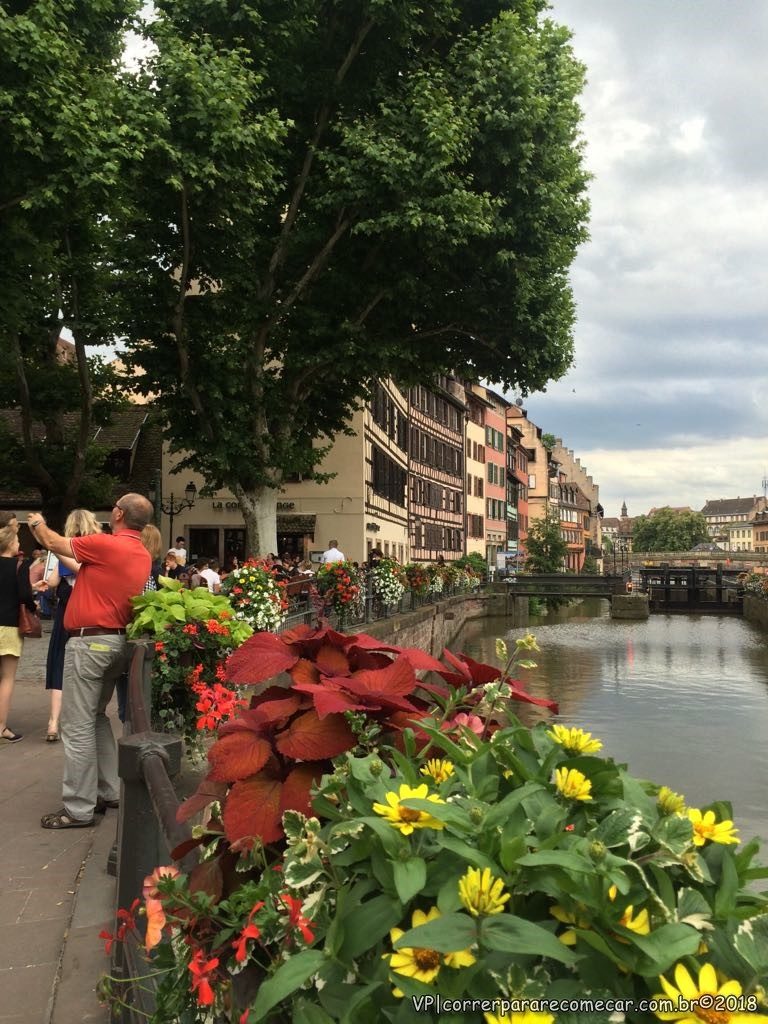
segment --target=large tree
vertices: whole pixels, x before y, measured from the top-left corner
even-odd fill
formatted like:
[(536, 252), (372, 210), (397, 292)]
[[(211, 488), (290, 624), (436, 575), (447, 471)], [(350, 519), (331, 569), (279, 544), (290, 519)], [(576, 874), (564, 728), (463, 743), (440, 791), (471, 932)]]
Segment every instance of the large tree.
[[(86, 347), (112, 342), (118, 323), (113, 300), (115, 227), (120, 204), (120, 183), (126, 158), (126, 135), (118, 110), (118, 68), (125, 30), (136, 6), (133, 0), (41, 0), (3, 3), (0, 13), (0, 246), (4, 275), (0, 292), (0, 386), (3, 407), (18, 410), (18, 429), (4, 436), (1, 468), (5, 482), (40, 489), (44, 509), (56, 522), (83, 497), (94, 497), (91, 477), (104, 458), (92, 442), (96, 426), (107, 415), (115, 397), (114, 378), (87, 355)], [(74, 332), (75, 360), (62, 363), (56, 345), (64, 325)]]
[(526, 570), (539, 573), (563, 573), (568, 544), (564, 540), (558, 512), (554, 509), (548, 509), (546, 515), (533, 521), (530, 525), (525, 543), (527, 553)]
[(698, 544), (709, 540), (705, 517), (701, 513), (689, 511), (677, 511), (669, 507), (664, 507), (647, 516), (640, 516), (633, 520), (632, 537), (632, 549), (637, 552), (676, 551), (688, 551)]
[(251, 550), (275, 549), (275, 502), (286, 474), (321, 472), (322, 445), (340, 431), (375, 379), (389, 375), (405, 383), (448, 371), (536, 390), (568, 369), (572, 356), (573, 303), (566, 273), (585, 232), (587, 209), (579, 136), (582, 67), (573, 59), (567, 31), (543, 18), (544, 0), (433, 0), (428, 4), (382, 0), (214, 0), (159, 0), (148, 32), (156, 49), (128, 84), (125, 118), (136, 129), (135, 159), (129, 177), (134, 215), (126, 231), (122, 273), (126, 333), (143, 390), (159, 393), (170, 444), (215, 488), (227, 485), (240, 500)]

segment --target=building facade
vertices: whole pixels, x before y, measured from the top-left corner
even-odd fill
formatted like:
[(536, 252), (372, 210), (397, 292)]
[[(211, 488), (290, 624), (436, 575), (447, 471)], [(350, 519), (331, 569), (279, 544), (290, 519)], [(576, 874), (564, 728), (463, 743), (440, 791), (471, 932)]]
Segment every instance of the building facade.
[(507, 533), (507, 437), (506, 408), (510, 404), (490, 389), (486, 388), (485, 393), (488, 403), (485, 424), (486, 471), (485, 556), (489, 566), (496, 566), (499, 553), (506, 551)]
[(485, 415), (488, 404), (478, 388), (466, 384), (465, 396), (467, 408), (465, 462), (466, 472), (465, 491), (466, 513), (466, 554), (475, 553), (485, 557), (485, 476), (486, 472)]

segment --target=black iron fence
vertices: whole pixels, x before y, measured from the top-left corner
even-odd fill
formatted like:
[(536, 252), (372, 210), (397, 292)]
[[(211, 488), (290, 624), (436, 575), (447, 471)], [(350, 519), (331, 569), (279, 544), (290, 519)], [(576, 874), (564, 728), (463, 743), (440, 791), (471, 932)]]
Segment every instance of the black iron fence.
[[(141, 893), (144, 880), (157, 866), (171, 862), (170, 852), (191, 836), (190, 827), (175, 820), (179, 804), (173, 781), (181, 769), (183, 746), (181, 737), (152, 731), (149, 710), (151, 706), (151, 668), (154, 646), (151, 641), (133, 642), (128, 684), (127, 717), (125, 732), (118, 742), (118, 767), (122, 783), (117, 843), (117, 907), (128, 908)], [(139, 932), (127, 932), (124, 942), (114, 943), (112, 970), (113, 977), (124, 980), (119, 993), (122, 1006), (114, 1008), (113, 1019), (134, 1024), (146, 1020), (154, 1008), (154, 984), (142, 948), (143, 919), (138, 918)], [(182, 871), (189, 872), (198, 863), (198, 852), (195, 848), (178, 862)]]

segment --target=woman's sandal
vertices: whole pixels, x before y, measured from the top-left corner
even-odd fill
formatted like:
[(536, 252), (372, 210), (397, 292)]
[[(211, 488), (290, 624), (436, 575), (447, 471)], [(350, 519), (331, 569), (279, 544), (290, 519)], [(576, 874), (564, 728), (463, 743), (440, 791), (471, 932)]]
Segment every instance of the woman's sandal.
[(58, 731), (49, 731), (46, 735), (46, 742), (51, 743), (58, 742), (59, 738)]
[(12, 743), (20, 741), (23, 737), (22, 734), (17, 734), (7, 727), (0, 734), (0, 740)]
[(95, 825), (95, 819), (85, 820), (74, 819), (67, 814), (63, 807), (60, 811), (44, 815), (41, 819), (41, 827), (48, 829), (59, 830), (73, 828), (87, 828)]

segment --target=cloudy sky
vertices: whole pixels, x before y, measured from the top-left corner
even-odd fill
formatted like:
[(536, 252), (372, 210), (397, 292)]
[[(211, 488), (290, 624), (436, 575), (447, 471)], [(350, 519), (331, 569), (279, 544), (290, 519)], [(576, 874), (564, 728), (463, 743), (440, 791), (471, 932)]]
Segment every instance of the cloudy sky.
[(589, 83), (583, 98), (586, 159), (591, 173), (591, 240), (582, 250), (571, 273), (578, 309), (575, 365), (564, 379), (525, 400), (528, 416), (544, 430), (562, 437), (598, 482), (606, 515), (615, 516), (625, 499), (631, 516), (663, 504), (701, 506), (709, 499), (760, 494), (768, 465), (768, 348), (765, 341), (768, 306), (768, 76), (764, 73), (768, 40), (768, 3), (754, 0), (553, 0), (553, 17), (572, 28), (575, 54), (587, 67)]

